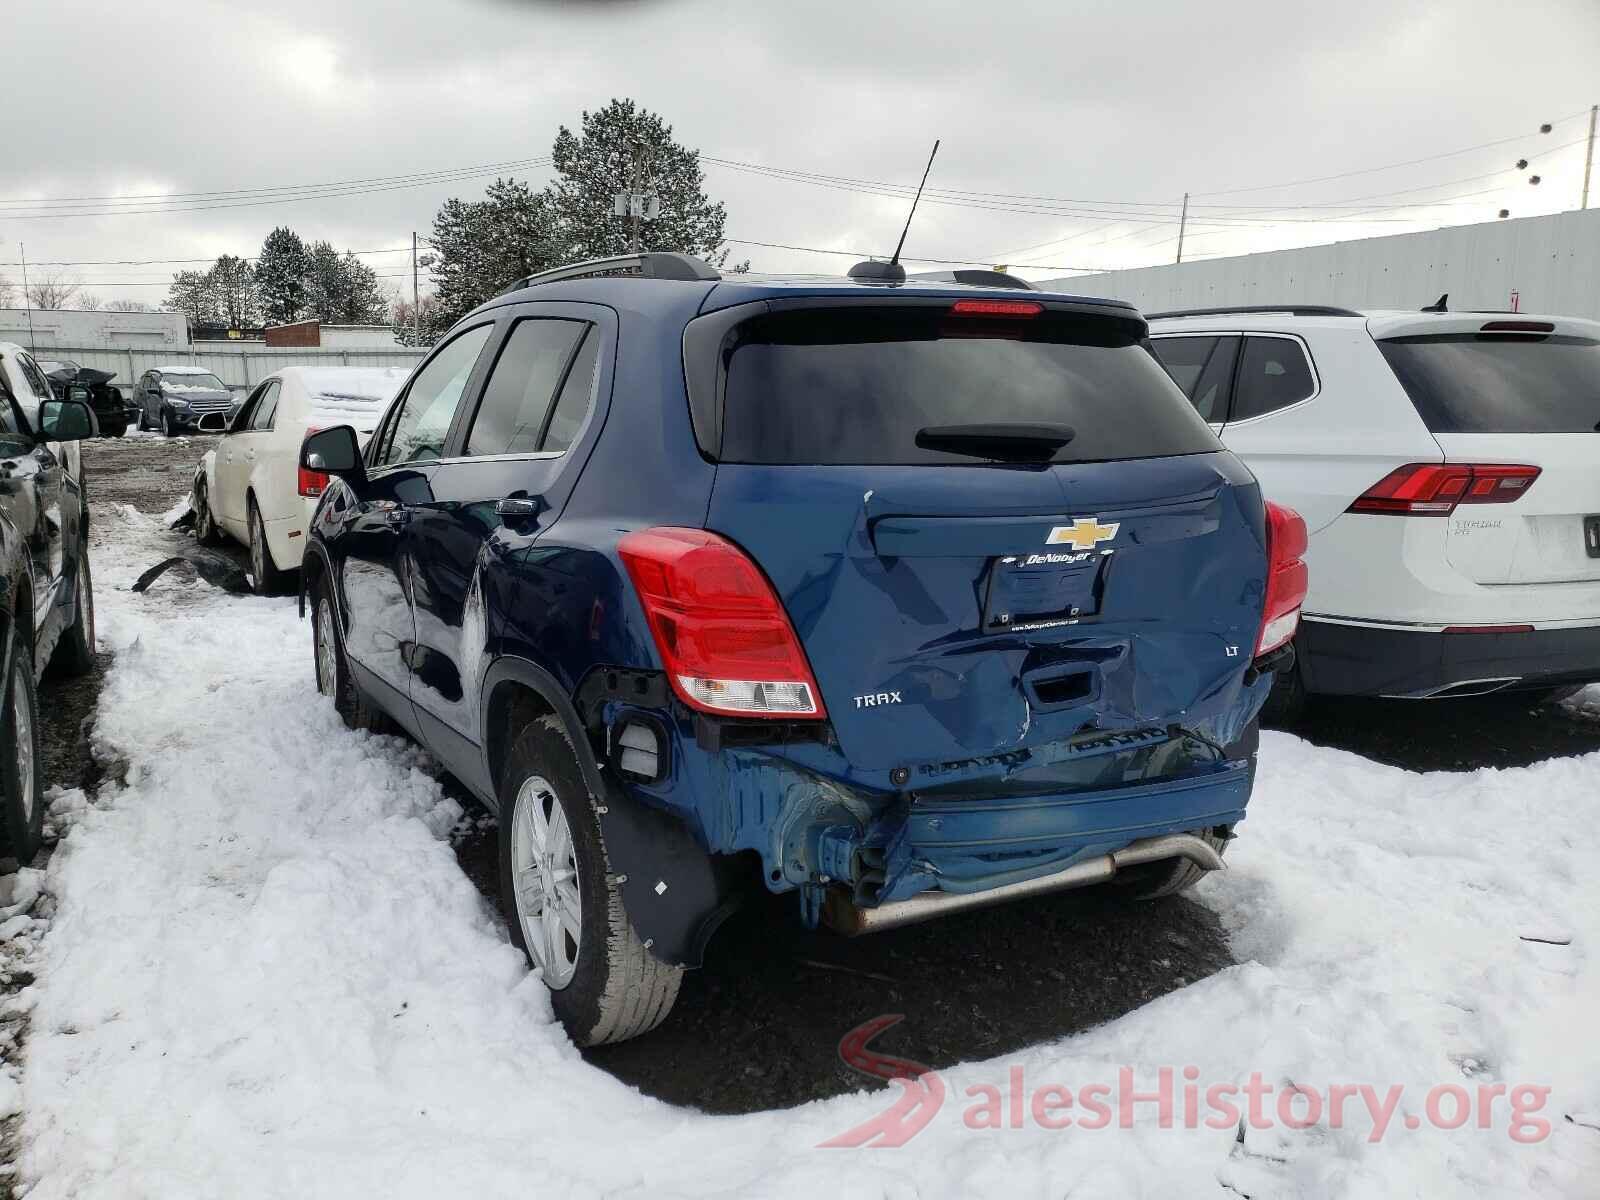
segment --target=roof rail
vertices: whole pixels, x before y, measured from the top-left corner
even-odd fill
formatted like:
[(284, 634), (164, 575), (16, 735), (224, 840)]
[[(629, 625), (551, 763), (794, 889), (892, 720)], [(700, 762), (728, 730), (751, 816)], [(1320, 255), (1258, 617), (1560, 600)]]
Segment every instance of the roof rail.
[(1037, 290), (1034, 284), (1003, 271), (988, 269), (957, 269), (946, 271), (921, 272), (909, 276), (907, 280), (919, 280), (957, 283), (969, 286)]
[(1180, 317), (1246, 314), (1284, 313), (1295, 316), (1330, 316), (1359, 317), (1365, 315), (1356, 311), (1336, 306), (1288, 304), (1284, 305), (1241, 305), (1164, 311), (1144, 314), (1147, 320), (1153, 320)]
[(632, 277), (689, 281), (713, 281), (722, 279), (721, 273), (703, 261), (687, 254), (672, 252), (643, 252), (635, 254), (590, 260), (531, 275), (515, 281), (503, 291), (502, 295), (536, 285), (562, 280), (595, 277)]

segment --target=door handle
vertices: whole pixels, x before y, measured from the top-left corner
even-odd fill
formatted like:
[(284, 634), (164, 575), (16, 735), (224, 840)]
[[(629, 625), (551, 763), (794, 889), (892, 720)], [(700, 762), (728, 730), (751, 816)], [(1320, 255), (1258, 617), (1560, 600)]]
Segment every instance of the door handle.
[(495, 511), (498, 516), (511, 520), (529, 520), (537, 517), (544, 506), (539, 498), (519, 497), (505, 497), (496, 502)]

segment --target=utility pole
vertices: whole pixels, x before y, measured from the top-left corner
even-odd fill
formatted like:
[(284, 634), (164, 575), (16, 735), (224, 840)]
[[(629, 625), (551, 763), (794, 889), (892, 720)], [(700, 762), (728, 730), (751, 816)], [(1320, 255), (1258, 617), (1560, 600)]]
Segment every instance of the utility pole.
[(19, 253), (23, 278), (24, 294), (24, 304), (28, 323), (30, 343), (30, 353), (36, 353), (36, 344), (31, 312), (31, 300), (28, 281), (25, 246), (19, 242)]
[(415, 344), (420, 347), (420, 315), (418, 269), (418, 234), (413, 230), (412, 241), (413, 293), (413, 317)]
[(640, 169), (641, 145), (635, 141), (633, 148), (629, 187), (630, 199), (629, 209), (630, 213), (630, 253), (639, 254), (641, 247), (640, 227), (641, 223), (641, 207), (637, 198), (640, 192)]
[(1186, 230), (1187, 211), (1189, 199), (1189, 193), (1185, 192), (1183, 199), (1182, 210), (1180, 218), (1180, 226), (1177, 245), (1176, 263), (1181, 264), (1182, 259), (1184, 239)]
[(1600, 105), (1593, 105), (1590, 110), (1586, 157), (1580, 208), (1587, 209), (1590, 183), (1593, 166), (1596, 135), (1597, 117), (1600, 113)]

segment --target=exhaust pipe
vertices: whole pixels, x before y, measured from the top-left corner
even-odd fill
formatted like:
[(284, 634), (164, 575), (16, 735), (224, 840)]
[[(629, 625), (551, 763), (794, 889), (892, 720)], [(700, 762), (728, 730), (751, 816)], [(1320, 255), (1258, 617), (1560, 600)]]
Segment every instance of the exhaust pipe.
[(823, 919), (834, 930), (851, 937), (1013, 901), (1109, 881), (1121, 868), (1182, 857), (1209, 871), (1226, 869), (1221, 855), (1209, 843), (1191, 834), (1174, 834), (1141, 839), (1117, 851), (1067, 867), (1062, 871), (978, 892), (966, 893), (927, 891), (907, 899), (873, 907), (860, 907), (842, 892), (830, 889), (824, 902)]

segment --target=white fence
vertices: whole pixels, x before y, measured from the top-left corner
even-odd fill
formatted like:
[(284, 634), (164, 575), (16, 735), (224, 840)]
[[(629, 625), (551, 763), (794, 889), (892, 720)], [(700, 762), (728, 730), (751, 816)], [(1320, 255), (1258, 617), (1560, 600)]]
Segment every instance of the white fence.
[(175, 362), (208, 368), (233, 390), (245, 390), (269, 374), (290, 366), (414, 367), (425, 351), (405, 348), (383, 349), (273, 348), (255, 342), (201, 343), (182, 348), (122, 347), (57, 345), (39, 346), (35, 356), (41, 359), (68, 359), (84, 367), (117, 372), (112, 385), (129, 389), (145, 371)]
[(1445, 228), (1438, 230), (1194, 262), (1055, 279), (1039, 286), (1070, 293), (1127, 299), (1146, 312), (1225, 305), (1328, 304), (1361, 309), (1416, 309), (1448, 292), (1451, 310), (1506, 309), (1600, 319), (1600, 208), (1545, 216)]

